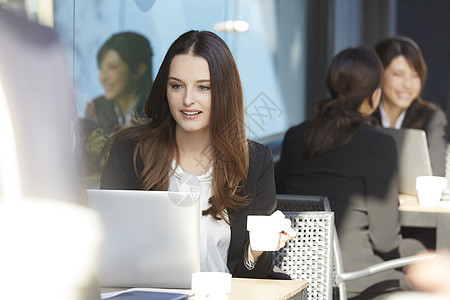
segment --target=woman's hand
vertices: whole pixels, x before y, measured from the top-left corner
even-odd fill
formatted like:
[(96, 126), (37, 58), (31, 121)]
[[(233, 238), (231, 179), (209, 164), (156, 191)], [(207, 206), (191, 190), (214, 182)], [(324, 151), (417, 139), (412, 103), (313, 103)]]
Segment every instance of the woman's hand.
[(276, 251), (277, 251), (285, 246), (286, 242), (287, 242), (292, 239), (296, 236), (296, 232), (291, 226), (291, 222), (290, 220), (285, 218), (284, 220), (283, 218), (283, 228), (282, 232), (280, 232), (279, 242)]
[[(278, 210), (271, 215), (278, 218), (282, 219), (282, 230), (279, 234), (279, 238), (277, 247), (275, 251), (277, 251), (285, 246), (285, 244), (296, 236), (296, 232), (291, 226), (291, 222), (288, 218), (287, 220), (284, 215), (281, 211)], [(252, 262), (256, 263), (259, 257), (263, 252), (264, 251), (258, 251), (254, 250), (251, 248), (251, 244), (249, 244), (248, 255), (249, 258)]]

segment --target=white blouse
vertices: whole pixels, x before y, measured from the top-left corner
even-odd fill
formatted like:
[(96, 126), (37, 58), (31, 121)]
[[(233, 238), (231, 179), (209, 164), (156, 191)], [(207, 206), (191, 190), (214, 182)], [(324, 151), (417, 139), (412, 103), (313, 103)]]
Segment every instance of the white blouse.
[[(227, 260), (231, 236), (230, 226), (223, 220), (215, 220), (211, 215), (206, 216), (201, 216), (200, 221), (200, 270), (203, 272), (211, 271), (212, 272), (229, 272), (227, 265)], [(184, 172), (180, 166), (177, 166), (176, 170), (170, 178), (169, 191), (180, 192), (191, 192), (194, 198), (200, 200), (200, 213), (211, 206), (208, 201), (212, 194), (211, 188), (212, 184), (212, 168), (202, 175), (197, 176)], [(175, 162), (173, 162), (171, 167), (175, 167)]]
[[(381, 125), (386, 128), (389, 128), (390, 126), (390, 120), (387, 114), (384, 109), (382, 104), (380, 103), (379, 107), (380, 111), (381, 119)], [(400, 129), (406, 114), (406, 110), (403, 110), (402, 112), (396, 121), (394, 129)]]

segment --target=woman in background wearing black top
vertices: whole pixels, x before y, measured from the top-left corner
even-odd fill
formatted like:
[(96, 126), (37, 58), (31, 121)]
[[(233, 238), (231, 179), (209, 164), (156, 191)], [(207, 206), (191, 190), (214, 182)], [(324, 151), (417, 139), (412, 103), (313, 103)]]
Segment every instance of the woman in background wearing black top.
[[(397, 153), (395, 143), (392, 137), (378, 131), (368, 124), (370, 116), (378, 105), (381, 93), (380, 87), (383, 68), (379, 59), (373, 50), (360, 46), (345, 49), (334, 57), (327, 72), (326, 83), (330, 96), (319, 104), (319, 112), (314, 121), (307, 121), (288, 130), (284, 138), (281, 157), (276, 169), (276, 183), (277, 193), (327, 196), (335, 215), (335, 220), (341, 246), (345, 271), (354, 271), (398, 256), (399, 247), (402, 241), (398, 209)], [(347, 282), (348, 297), (358, 296), (354, 299), (368, 299), (385, 292), (399, 289), (405, 285), (403, 272), (392, 270), (369, 277)]]

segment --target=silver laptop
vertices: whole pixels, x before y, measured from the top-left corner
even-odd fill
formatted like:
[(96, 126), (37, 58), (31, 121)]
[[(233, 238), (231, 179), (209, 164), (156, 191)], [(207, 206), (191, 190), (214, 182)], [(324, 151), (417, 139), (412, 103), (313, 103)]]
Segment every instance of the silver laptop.
[(428, 147), (426, 138), (426, 134), (423, 130), (415, 129), (398, 129), (377, 127), (377, 129), (392, 136), (396, 142), (397, 148), (399, 168), (399, 192), (408, 194), (417, 195), (416, 186), (416, 176), (431, 176), (432, 172)]
[(190, 289), (192, 273), (200, 271), (199, 226), (200, 214), (199, 201), (193, 201), (189, 193), (156, 191), (114, 190), (87, 190), (88, 206), (99, 213), (104, 233), (104, 240), (100, 249), (98, 272), (100, 287), (138, 287), (177, 288)]

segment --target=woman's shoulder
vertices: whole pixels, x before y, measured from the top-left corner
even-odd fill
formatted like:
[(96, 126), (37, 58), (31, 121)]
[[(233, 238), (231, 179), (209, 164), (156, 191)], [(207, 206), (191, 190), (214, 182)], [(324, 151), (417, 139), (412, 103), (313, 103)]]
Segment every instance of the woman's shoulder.
[(444, 119), (447, 120), (445, 112), (442, 110), (440, 106), (434, 103), (427, 101), (423, 101), (425, 104), (426, 108), (429, 112), (429, 116), (430, 120), (432, 118)]
[(379, 145), (383, 146), (387, 144), (395, 145), (395, 141), (393, 137), (392, 136), (377, 129), (376, 126), (368, 125), (370, 124), (364, 124), (360, 130), (360, 134), (356, 135), (362, 137), (368, 143), (372, 145)]
[(313, 124), (313, 122), (314, 121), (308, 120), (297, 125), (290, 127), (286, 132), (284, 138), (284, 142), (288, 142), (293, 140), (298, 142), (303, 139), (300, 137), (304, 137)]
[(248, 148), (250, 157), (270, 151), (270, 147), (268, 146), (253, 140), (249, 139), (247, 140), (248, 144)]
[(256, 165), (256, 166), (261, 165), (261, 166), (268, 162), (274, 163), (273, 162), (273, 156), (272, 151), (270, 147), (261, 143), (257, 142), (253, 140), (247, 140), (248, 142), (249, 160), (249, 166)]
[(97, 106), (112, 105), (114, 104), (114, 101), (108, 100), (103, 96), (98, 96), (89, 102)]
[(290, 127), (287, 131), (287, 133), (292, 134), (302, 133), (309, 129), (312, 126), (313, 122), (312, 120), (307, 120), (297, 125)]
[(148, 137), (143, 135), (143, 133), (146, 129), (144, 125), (134, 125), (132, 126), (126, 127), (114, 133), (110, 138), (109, 144), (111, 145), (111, 148), (126, 150), (134, 149), (137, 143)]
[(432, 115), (436, 113), (443, 112), (441, 108), (436, 104), (432, 102), (423, 100), (424, 99), (415, 99), (410, 106), (407, 111), (407, 115), (421, 116), (423, 118), (429, 117)]
[(120, 139), (122, 140), (116, 140), (112, 142), (111, 147), (111, 151), (119, 153), (133, 153), (134, 149), (137, 143), (130, 140), (124, 139)]
[(416, 99), (411, 105), (408, 109), (403, 123), (401, 127), (407, 128), (411, 128), (424, 129), (428, 127), (428, 124), (436, 119), (442, 119), (446, 122), (445, 114), (442, 110), (437, 104), (427, 101), (420, 99)]
[(442, 111), (442, 110), (439, 105), (436, 104), (432, 102), (424, 100), (420, 101), (420, 103), (427, 109), (433, 111)]

